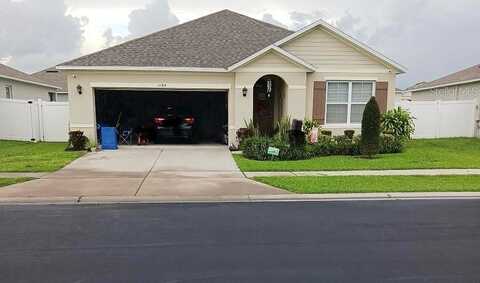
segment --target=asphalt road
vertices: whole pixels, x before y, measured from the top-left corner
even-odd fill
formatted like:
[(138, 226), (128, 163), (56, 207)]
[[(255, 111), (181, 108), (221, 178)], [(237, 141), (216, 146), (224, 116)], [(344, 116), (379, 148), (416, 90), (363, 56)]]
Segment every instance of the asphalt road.
[(480, 201), (470, 200), (437, 201), (392, 201), (293, 203), (149, 205), (65, 206), (0, 206), (0, 282), (265, 282), (480, 282)]

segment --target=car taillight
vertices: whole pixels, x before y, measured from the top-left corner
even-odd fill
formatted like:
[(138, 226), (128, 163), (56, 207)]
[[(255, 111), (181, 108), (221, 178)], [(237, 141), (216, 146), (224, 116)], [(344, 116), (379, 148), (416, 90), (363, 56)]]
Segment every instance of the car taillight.
[(190, 117), (187, 118), (186, 119), (185, 117), (184, 122), (189, 125), (193, 125), (194, 121), (194, 118)]
[(166, 118), (158, 117), (153, 119), (155, 120), (154, 121), (156, 125), (162, 125), (164, 123), (165, 119)]

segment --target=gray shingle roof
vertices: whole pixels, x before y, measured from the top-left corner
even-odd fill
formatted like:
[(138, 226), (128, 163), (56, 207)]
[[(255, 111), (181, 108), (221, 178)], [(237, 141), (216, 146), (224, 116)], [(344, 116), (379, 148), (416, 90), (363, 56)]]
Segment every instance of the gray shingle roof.
[(186, 67), (209, 68), (226, 68), (240, 61), (294, 32), (227, 10), (223, 10), (213, 14), (136, 39), (62, 64), (62, 66), (120, 66), (143, 67)]
[(480, 65), (475, 65), (475, 66), (468, 68), (458, 72), (454, 73), (433, 81), (416, 85), (413, 90), (417, 89), (432, 88), (443, 85), (448, 84), (452, 84), (459, 83), (467, 81), (476, 80), (480, 80)]
[(50, 68), (46, 69), (33, 74), (31, 75), (34, 77), (47, 82), (56, 86), (60, 87), (59, 92), (67, 92), (67, 77), (65, 73), (60, 70), (57, 70), (55, 66)]
[(42, 79), (33, 76), (15, 69), (10, 67), (3, 64), (0, 64), (0, 77), (6, 77), (11, 78), (14, 80), (18, 80), (26, 82), (30, 82), (34, 84), (56, 86), (56, 84), (52, 84), (51, 82), (42, 80)]

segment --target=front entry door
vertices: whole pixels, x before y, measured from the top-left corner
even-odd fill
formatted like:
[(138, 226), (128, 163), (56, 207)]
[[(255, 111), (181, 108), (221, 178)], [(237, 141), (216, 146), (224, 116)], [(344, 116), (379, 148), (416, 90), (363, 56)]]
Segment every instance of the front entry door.
[(274, 109), (274, 102), (272, 81), (271, 79), (269, 84), (267, 79), (261, 79), (255, 84), (254, 91), (254, 108), (253, 119), (254, 123), (259, 129), (262, 134), (267, 135), (272, 135), (274, 130), (274, 118), (275, 114)]

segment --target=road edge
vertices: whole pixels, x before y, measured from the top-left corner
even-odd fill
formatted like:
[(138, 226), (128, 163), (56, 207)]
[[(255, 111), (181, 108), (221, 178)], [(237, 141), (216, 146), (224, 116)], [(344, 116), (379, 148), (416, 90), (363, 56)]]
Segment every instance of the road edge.
[(392, 201), (397, 200), (445, 200), (468, 199), (480, 199), (480, 192), (440, 192), (438, 193), (368, 193), (346, 194), (293, 194), (271, 195), (254, 195), (232, 196), (216, 196), (180, 197), (137, 197), (133, 196), (127, 197), (103, 196), (91, 197), (86, 196), (68, 197), (40, 198), (0, 198), (0, 205), (83, 205), (106, 204), (171, 204), (194, 203), (251, 203), (274, 202), (322, 202), (345, 201), (383, 201), (388, 200)]

